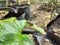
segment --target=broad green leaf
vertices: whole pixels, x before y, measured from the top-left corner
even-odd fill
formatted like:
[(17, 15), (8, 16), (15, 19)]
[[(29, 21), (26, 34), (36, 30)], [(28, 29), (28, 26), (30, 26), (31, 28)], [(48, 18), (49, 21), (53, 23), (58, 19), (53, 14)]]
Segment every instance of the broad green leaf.
[(34, 45), (34, 44), (31, 38), (27, 35), (20, 34), (22, 33), (22, 31), (26, 25), (26, 20), (19, 20), (21, 21), (15, 20), (17, 19), (13, 17), (13, 18), (6, 19), (4, 20), (0, 20), (0, 45)]
[(2, 22), (13, 22), (17, 19), (14, 17), (12, 17), (4, 20), (0, 20)]
[[(33, 41), (32, 40), (29, 36), (24, 34), (23, 36), (22, 31), (23, 30), (26, 25), (27, 27), (28, 22), (25, 20), (17, 20), (17, 19), (13, 17), (8, 19), (2, 20), (0, 20), (0, 45), (34, 45)], [(35, 25), (36, 24), (30, 24), (30, 23), (28, 24), (33, 26), (32, 27), (38, 31), (43, 34), (47, 34), (46, 33), (44, 30), (43, 28), (42, 30), (42, 28)]]
[[(25, 35), (18, 34), (14, 35), (10, 34), (12, 35), (6, 35), (5, 38), (4, 42), (0, 42), (0, 45), (34, 45), (33, 41), (32, 40), (29, 36), (25, 34)], [(12, 37), (11, 38), (11, 36), (12, 36)]]

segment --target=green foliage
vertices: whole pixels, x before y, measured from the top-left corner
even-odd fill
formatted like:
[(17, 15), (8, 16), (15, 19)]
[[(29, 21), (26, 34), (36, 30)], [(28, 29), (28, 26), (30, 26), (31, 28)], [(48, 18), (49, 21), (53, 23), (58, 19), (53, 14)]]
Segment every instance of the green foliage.
[[(11, 18), (3, 20), (0, 20), (0, 45), (34, 45), (33, 41), (32, 40), (28, 35), (24, 34), (22, 34), (22, 31), (27, 24), (28, 24), (27, 21), (25, 20), (21, 20), (19, 21), (14, 17)], [(44, 30), (44, 29), (41, 28), (33, 24), (31, 24), (33, 25), (29, 24), (30, 25), (35, 29), (40, 32), (42, 33), (40, 34), (46, 34)]]
[(41, 34), (45, 35), (46, 33), (43, 28), (39, 27), (35, 25), (33, 25), (33, 28), (40, 32)]
[(40, 0), (40, 3), (43, 4), (43, 3), (47, 3), (51, 0)]
[(46, 33), (44, 29), (36, 25), (29, 22), (28, 21), (26, 25), (31, 27), (32, 28), (33, 28), (37, 31), (43, 35), (46, 35)]
[(33, 4), (36, 4), (37, 2), (37, 4), (41, 2), (38, 0), (31, 0), (29, 1)]
[(58, 5), (56, 6), (60, 7), (60, 2), (56, 4)]
[(15, 19), (17, 18), (11, 18), (4, 20), (0, 20), (0, 45), (34, 45), (33, 41), (31, 39), (28, 35), (25, 35), (21, 34), (23, 29), (24, 29), (24, 27), (26, 24), (26, 20), (23, 20), (19, 21)]

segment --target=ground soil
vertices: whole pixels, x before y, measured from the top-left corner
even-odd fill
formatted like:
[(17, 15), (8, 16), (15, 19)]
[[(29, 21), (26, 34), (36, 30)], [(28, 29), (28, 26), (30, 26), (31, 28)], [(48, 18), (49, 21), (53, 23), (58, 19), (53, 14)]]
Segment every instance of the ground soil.
[(39, 9), (40, 4), (31, 4), (31, 13), (33, 20), (32, 18), (32, 22), (38, 25), (39, 26), (43, 27), (43, 28), (50, 22), (51, 16), (51, 12), (44, 11)]
[[(50, 11), (48, 12), (49, 11), (40, 10), (39, 6), (41, 5), (39, 4), (33, 4), (29, 5), (31, 6), (31, 14), (32, 18), (31, 22), (34, 23), (39, 26), (43, 28), (45, 28), (48, 23), (50, 22), (51, 18), (51, 12)], [(43, 45), (53, 45), (55, 44), (51, 43), (52, 42), (48, 39), (49, 40), (42, 40)]]
[[(51, 12), (50, 11), (48, 12), (49, 11), (40, 10), (39, 7), (41, 5), (37, 4), (31, 4), (31, 10), (32, 18), (31, 22), (34, 23), (39, 26), (43, 28), (45, 28), (47, 24), (51, 21)], [(53, 44), (53, 42), (52, 41), (48, 39), (47, 40), (43, 39), (45, 40), (42, 40), (42, 45), (55, 45), (57, 44)]]

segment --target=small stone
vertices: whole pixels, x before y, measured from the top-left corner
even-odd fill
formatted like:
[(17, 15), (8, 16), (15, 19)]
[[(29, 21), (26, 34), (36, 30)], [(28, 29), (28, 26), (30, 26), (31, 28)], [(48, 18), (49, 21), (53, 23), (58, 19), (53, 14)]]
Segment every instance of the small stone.
[(49, 39), (46, 39), (44, 40), (49, 42)]

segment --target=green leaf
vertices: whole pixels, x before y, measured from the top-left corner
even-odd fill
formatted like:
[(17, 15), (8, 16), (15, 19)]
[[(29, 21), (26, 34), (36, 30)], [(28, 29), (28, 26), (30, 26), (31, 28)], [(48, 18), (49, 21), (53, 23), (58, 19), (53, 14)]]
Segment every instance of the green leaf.
[(43, 35), (46, 35), (46, 33), (44, 29), (36, 25), (29, 22), (28, 21), (26, 25), (31, 27), (32, 28), (33, 28), (37, 31)]
[(26, 25), (26, 20), (19, 20), (21, 21), (15, 20), (17, 19), (13, 17), (13, 18), (6, 19), (4, 20), (0, 20), (0, 45), (34, 45), (34, 44), (31, 38), (27, 35), (20, 34), (22, 33), (22, 31)]
[(6, 36), (1, 39), (5, 38), (3, 42), (0, 41), (0, 45), (34, 45), (34, 44), (32, 40), (29, 36), (25, 34), (26, 35), (16, 34), (17, 35), (7, 34), (9, 35), (4, 35)]
[(46, 35), (46, 33), (44, 29), (40, 27), (36, 26), (38, 25), (33, 24), (33, 28), (40, 32), (41, 34)]

